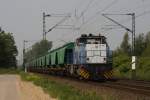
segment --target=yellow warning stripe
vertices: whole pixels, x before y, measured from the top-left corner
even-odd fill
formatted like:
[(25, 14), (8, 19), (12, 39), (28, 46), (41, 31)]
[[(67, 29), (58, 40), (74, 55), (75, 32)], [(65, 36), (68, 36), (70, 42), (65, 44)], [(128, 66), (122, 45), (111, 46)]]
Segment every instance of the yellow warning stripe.
[(89, 74), (86, 74), (85, 77), (87, 80), (89, 78)]
[(113, 77), (112, 76), (113, 71), (112, 70), (108, 72), (106, 72), (104, 73), (104, 77), (108, 79)]
[(88, 79), (90, 75), (89, 74), (88, 72), (84, 70), (80, 70), (80, 74), (83, 78)]
[(82, 70), (81, 75), (84, 76), (85, 72), (83, 71)]
[(86, 78), (88, 79), (89, 78), (89, 74), (90, 73), (86, 72), (85, 77)]
[(80, 75), (82, 75), (84, 72), (85, 71), (80, 71)]
[(108, 80), (109, 76), (107, 74), (107, 73), (104, 74), (105, 78), (107, 78)]
[(103, 76), (107, 79), (109, 78), (105, 75)]

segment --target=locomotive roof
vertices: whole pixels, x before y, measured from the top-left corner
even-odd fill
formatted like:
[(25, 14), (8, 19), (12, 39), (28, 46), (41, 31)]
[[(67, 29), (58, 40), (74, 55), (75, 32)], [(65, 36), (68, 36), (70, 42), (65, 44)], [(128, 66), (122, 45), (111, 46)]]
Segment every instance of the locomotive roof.
[(98, 39), (102, 38), (103, 39), (107, 39), (105, 38), (107, 37), (103, 36), (99, 35), (101, 36), (81, 36), (80, 39), (93, 39), (98, 38)]

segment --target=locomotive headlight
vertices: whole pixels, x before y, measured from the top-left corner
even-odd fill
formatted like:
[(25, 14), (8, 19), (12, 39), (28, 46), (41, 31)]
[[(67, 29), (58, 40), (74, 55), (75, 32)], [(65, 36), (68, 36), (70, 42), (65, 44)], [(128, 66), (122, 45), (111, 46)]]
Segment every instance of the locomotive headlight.
[(105, 62), (106, 60), (106, 58), (102, 58), (104, 59)]
[(89, 58), (85, 59), (88, 61), (89, 61)]

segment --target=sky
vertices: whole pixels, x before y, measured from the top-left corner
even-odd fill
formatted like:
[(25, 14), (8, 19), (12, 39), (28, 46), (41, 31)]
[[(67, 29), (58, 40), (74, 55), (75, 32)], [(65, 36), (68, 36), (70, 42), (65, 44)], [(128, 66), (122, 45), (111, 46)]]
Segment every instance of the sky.
[[(67, 42), (72, 41), (73, 41), (82, 34), (87, 34), (91, 33), (95, 34), (99, 34), (99, 33), (107, 37), (108, 44), (109, 44), (112, 50), (116, 48), (121, 42), (123, 35), (127, 31), (117, 26), (115, 29), (109, 30), (107, 29), (115, 26), (108, 26), (111, 25), (116, 25), (110, 21), (102, 16), (102, 14), (106, 13), (113, 14), (118, 14), (135, 13), (137, 17), (136, 18), (136, 35), (150, 31), (150, 0), (0, 0), (0, 27), (7, 32), (9, 32), (13, 33), (19, 53), (18, 59), (20, 59), (22, 55), (23, 44), (23, 40), (26, 40), (31, 41), (26, 44), (26, 48), (28, 48), (33, 44), (38, 41), (42, 39), (42, 13), (44, 12), (47, 14), (55, 15), (56, 14), (69, 14), (72, 16), (63, 23), (60, 24), (63, 25), (71, 25), (75, 26), (68, 29), (62, 29), (56, 28), (47, 34), (47, 40), (52, 41), (53, 41), (54, 48), (55, 48)], [(131, 28), (131, 16), (121, 15), (112, 15), (108, 17), (110, 17), (122, 24), (130, 28)], [(52, 27), (65, 17), (58, 17), (52, 16), (46, 18), (46, 30), (50, 29)], [(129, 34), (131, 38), (131, 34), (129, 33)]]

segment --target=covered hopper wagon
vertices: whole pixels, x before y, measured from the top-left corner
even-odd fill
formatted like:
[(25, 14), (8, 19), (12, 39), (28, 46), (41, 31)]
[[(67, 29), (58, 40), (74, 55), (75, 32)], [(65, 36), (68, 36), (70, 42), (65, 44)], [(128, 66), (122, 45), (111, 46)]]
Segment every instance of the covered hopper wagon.
[(68, 43), (60, 47), (53, 50), (48, 51), (46, 54), (29, 62), (26, 63), (26, 68), (27, 66), (28, 71), (32, 71), (36, 72), (52, 74), (59, 75), (71, 76), (76, 77), (82, 79), (92, 79), (97, 80), (108, 79), (112, 77), (112, 54), (111, 50), (110, 50), (106, 40), (106, 37), (104, 36), (99, 35), (97, 36), (90, 34), (88, 35), (82, 35), (73, 42)]

